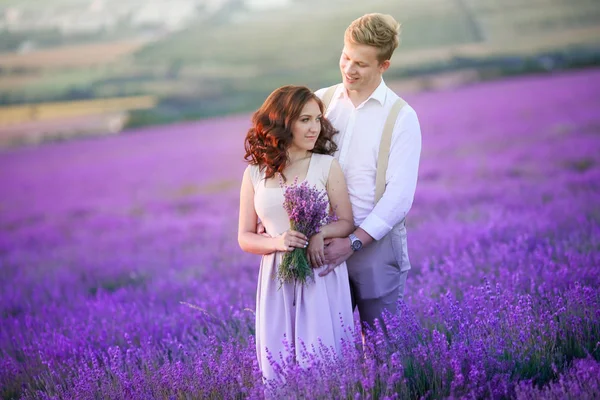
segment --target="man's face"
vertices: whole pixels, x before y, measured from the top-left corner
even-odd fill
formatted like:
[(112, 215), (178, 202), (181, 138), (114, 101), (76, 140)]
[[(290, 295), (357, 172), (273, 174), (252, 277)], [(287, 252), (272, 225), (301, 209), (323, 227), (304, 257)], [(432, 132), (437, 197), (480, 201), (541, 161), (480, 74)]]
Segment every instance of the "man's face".
[(375, 90), (380, 83), (383, 72), (389, 67), (389, 59), (380, 64), (377, 59), (378, 49), (375, 47), (367, 45), (352, 43), (345, 41), (344, 47), (340, 59), (340, 67), (343, 83), (347, 90), (362, 92), (371, 92)]

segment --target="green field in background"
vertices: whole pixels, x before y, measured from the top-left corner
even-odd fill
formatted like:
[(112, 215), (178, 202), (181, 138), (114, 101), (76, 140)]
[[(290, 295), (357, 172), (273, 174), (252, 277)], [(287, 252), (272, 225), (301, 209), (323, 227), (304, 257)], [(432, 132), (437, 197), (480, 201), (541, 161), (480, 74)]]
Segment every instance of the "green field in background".
[[(74, 98), (88, 98), (152, 94), (162, 99), (157, 109), (133, 114), (132, 125), (175, 121), (255, 109), (271, 90), (285, 84), (303, 84), (315, 89), (339, 80), (338, 61), (343, 42), (343, 32), (351, 21), (367, 12), (389, 13), (402, 23), (401, 47), (395, 54), (388, 76), (393, 79), (430, 70), (441, 71), (460, 58), (452, 56), (453, 49), (468, 46), (486, 50), (484, 57), (493, 63), (496, 57), (506, 57), (525, 40), (535, 39), (535, 47), (529, 49), (532, 56), (549, 49), (558, 51), (571, 45), (555, 44), (553, 38), (573, 36), (572, 42), (590, 45), (588, 38), (576, 30), (600, 26), (600, 0), (460, 0), (346, 1), (295, 1), (289, 8), (255, 13), (233, 13), (231, 18), (200, 19), (184, 30), (170, 34), (149, 44), (117, 64), (90, 70), (45, 71), (41, 65), (37, 79), (23, 85), (21, 89), (2, 94), (2, 101), (25, 102)], [(528, 66), (521, 49), (515, 59), (515, 70), (527, 70)], [(420, 52), (428, 52), (428, 58), (414, 58)], [(0, 6), (8, 4), (14, 0), (0, 0)], [(411, 57), (410, 68), (402, 62)]]

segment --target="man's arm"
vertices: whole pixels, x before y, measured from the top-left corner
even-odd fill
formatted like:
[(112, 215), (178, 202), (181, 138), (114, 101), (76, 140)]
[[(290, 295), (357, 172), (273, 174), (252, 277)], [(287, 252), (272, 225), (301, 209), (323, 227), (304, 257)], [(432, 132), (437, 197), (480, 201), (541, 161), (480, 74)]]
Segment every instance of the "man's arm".
[[(406, 216), (412, 205), (416, 188), (421, 149), (421, 134), (420, 125), (415, 111), (409, 106), (404, 107), (395, 124), (389, 158), (388, 168), (386, 172), (386, 189), (381, 199), (360, 226), (353, 233), (361, 240), (364, 248), (374, 241), (382, 238), (399, 222)], [(336, 238), (326, 242), (327, 247), (325, 251), (326, 262), (332, 266), (320, 274), (325, 276), (336, 266), (347, 260), (354, 252), (351, 247), (349, 238)]]
[(383, 196), (360, 226), (362, 230), (376, 240), (383, 238), (394, 226), (405, 218), (412, 205), (416, 188), (421, 149), (422, 145), (420, 125), (415, 111), (408, 104), (402, 111), (396, 122), (390, 150), (388, 168), (386, 172), (386, 186)]

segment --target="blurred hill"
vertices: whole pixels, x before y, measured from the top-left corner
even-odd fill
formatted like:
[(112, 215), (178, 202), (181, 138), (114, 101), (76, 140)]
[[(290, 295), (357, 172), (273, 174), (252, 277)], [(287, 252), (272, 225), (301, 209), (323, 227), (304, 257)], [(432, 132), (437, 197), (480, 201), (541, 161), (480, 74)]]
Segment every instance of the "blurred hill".
[(0, 0), (0, 103), (4, 105), (108, 97), (151, 95), (159, 99), (155, 108), (132, 112), (128, 121), (133, 126), (193, 119), (255, 109), (274, 88), (284, 84), (305, 84), (314, 89), (338, 82), (338, 62), (344, 30), (351, 21), (367, 12), (389, 13), (402, 23), (402, 43), (386, 76), (400, 90), (422, 90), (512, 74), (549, 71), (597, 64), (600, 59), (600, 0), (405, 0), (399, 1), (317, 0), (46, 0)]

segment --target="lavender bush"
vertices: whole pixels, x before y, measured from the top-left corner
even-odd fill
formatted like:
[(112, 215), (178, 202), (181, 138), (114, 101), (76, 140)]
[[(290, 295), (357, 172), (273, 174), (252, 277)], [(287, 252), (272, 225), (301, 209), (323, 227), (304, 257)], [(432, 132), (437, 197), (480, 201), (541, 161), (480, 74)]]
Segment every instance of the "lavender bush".
[(238, 191), (243, 170), (242, 151), (243, 135), (249, 124), (248, 116), (151, 129), (116, 137), (83, 140), (1, 152), (0, 157), (0, 392), (2, 398), (68, 399), (127, 398), (146, 399), (263, 398), (271, 391), (285, 398), (344, 398), (348, 399), (437, 398), (597, 398), (600, 351), (600, 134), (600, 70), (590, 70), (567, 74), (513, 79), (448, 91), (407, 96), (407, 100), (418, 110), (423, 130), (423, 153), (416, 198), (408, 219), (409, 243), (412, 265), (400, 318), (387, 318), (389, 336), (371, 331), (364, 348), (359, 336), (347, 342), (341, 358), (322, 348), (309, 369), (287, 368), (284, 386), (263, 386), (255, 359), (253, 315), (259, 258), (240, 251), (236, 242)]

